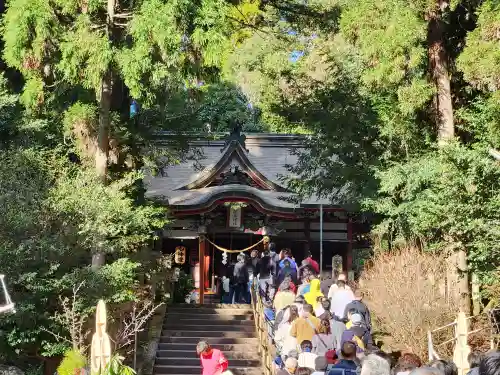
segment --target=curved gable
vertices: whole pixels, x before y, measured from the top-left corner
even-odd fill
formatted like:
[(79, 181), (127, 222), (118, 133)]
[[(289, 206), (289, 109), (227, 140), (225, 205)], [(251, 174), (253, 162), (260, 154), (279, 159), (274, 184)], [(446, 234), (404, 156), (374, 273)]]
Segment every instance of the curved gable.
[[(189, 190), (198, 189), (221, 184), (241, 184), (249, 186), (254, 186), (264, 190), (283, 192), (289, 192), (286, 188), (277, 184), (266, 177), (259, 171), (249, 159), (247, 153), (242, 144), (236, 140), (232, 140), (226, 147), (223, 153), (217, 162), (206, 168), (204, 172), (194, 180), (179, 187), (174, 190)], [(245, 180), (245, 176), (250, 180)]]

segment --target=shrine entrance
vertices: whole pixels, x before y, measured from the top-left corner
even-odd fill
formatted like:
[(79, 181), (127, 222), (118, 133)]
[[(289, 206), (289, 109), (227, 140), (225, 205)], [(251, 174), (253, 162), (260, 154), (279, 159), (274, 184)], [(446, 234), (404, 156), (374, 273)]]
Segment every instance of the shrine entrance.
[(299, 264), (309, 250), (317, 261), (323, 259), (322, 271), (331, 272), (333, 266), (332, 257), (337, 256), (343, 270), (349, 272), (352, 268), (353, 251), (357, 246), (356, 215), (337, 204), (311, 197), (306, 200), (299, 199), (281, 183), (280, 176), (288, 173), (286, 165), (296, 163), (296, 156), (290, 151), (302, 147), (302, 138), (297, 136), (260, 134), (244, 136), (236, 129), (225, 141), (213, 141), (193, 140), (192, 146), (197, 148), (203, 157), (197, 161), (198, 169), (194, 168), (191, 161), (170, 167), (160, 176), (149, 179), (147, 195), (156, 199), (163, 199), (169, 207), (169, 214), (174, 222), (163, 232), (161, 248), (165, 252), (172, 252), (181, 246), (185, 248), (185, 263), (177, 265), (193, 275), (200, 292), (200, 303), (203, 303), (205, 294), (217, 292), (217, 279), (227, 275), (229, 265), (235, 261), (238, 254), (233, 251), (246, 249), (248, 255), (252, 246), (262, 252), (264, 248), (263, 237), (275, 243), (277, 251), (289, 248)]

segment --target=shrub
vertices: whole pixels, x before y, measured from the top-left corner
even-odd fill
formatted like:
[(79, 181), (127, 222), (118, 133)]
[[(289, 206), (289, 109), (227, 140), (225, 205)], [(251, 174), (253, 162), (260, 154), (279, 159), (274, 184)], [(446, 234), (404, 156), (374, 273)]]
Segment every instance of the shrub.
[[(376, 252), (373, 260), (366, 265), (360, 279), (360, 286), (365, 293), (367, 302), (375, 321), (376, 334), (382, 334), (384, 346), (389, 350), (399, 350), (413, 352), (423, 358), (427, 358), (427, 331), (447, 324), (455, 320), (457, 310), (451, 301), (446, 298), (445, 292), (446, 270), (446, 258), (441, 255), (420, 252), (417, 248), (405, 248), (389, 252)], [(436, 337), (436, 342), (441, 342), (440, 337)], [(449, 331), (442, 334), (450, 334)]]
[(77, 350), (71, 350), (66, 352), (63, 360), (57, 369), (57, 373), (60, 375), (75, 375), (79, 369), (83, 369), (86, 365), (86, 361), (84, 356)]

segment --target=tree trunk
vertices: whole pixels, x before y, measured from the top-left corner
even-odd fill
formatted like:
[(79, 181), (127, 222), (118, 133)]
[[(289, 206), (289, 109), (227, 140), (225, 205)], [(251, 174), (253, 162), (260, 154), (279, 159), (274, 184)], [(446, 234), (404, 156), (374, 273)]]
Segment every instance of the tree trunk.
[[(438, 139), (439, 145), (443, 145), (454, 138), (454, 122), (450, 75), (448, 63), (448, 56), (445, 46), (445, 36), (444, 32), (445, 24), (442, 18), (442, 12), (448, 7), (448, 3), (443, 0), (437, 0), (436, 9), (429, 14), (428, 37), (428, 47), (430, 74), (436, 86), (437, 93), (435, 99), (435, 103), (437, 119)], [(456, 254), (456, 268), (458, 272), (457, 288), (458, 296), (458, 304), (461, 310), (470, 316), (471, 311), (471, 304), (467, 258), (467, 254), (465, 249), (460, 249)]]
[[(106, 183), (108, 169), (109, 149), (110, 112), (111, 110), (113, 81), (111, 68), (110, 66), (102, 79), (101, 84), (101, 90), (99, 100), (99, 123), (97, 148), (95, 157), (96, 165), (96, 171), (102, 182)], [(115, 4), (115, 0), (107, 0), (107, 29), (108, 39), (112, 40), (113, 23)], [(95, 253), (92, 257), (92, 268), (97, 269), (101, 267), (105, 264), (105, 253), (100, 251)]]
[(104, 183), (106, 182), (109, 154), (109, 137), (110, 117), (111, 101), (112, 85), (111, 72), (107, 72), (105, 76), (103, 77), (101, 85), (100, 106), (99, 121), (98, 138), (96, 154), (96, 170), (98, 175)]
[(459, 301), (459, 305), (460, 311), (464, 312), (468, 317), (471, 313), (471, 297), (469, 285), (469, 277), (467, 259), (467, 255), (465, 249), (460, 249), (457, 253), (458, 282)]
[[(448, 55), (444, 43), (444, 23), (441, 17), (439, 9), (429, 15), (428, 38), (428, 46), (430, 74), (435, 84), (437, 92), (435, 99), (435, 105), (437, 118), (438, 140), (441, 145), (454, 138), (454, 121), (451, 91), (450, 76), (448, 66)], [(438, 0), (438, 6), (441, 10), (446, 6), (442, 0)]]

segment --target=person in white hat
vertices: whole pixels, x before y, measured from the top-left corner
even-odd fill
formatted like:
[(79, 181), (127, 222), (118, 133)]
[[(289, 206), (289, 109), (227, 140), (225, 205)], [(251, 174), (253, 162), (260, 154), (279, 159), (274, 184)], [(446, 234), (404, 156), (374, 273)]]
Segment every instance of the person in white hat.
[(364, 324), (363, 317), (359, 314), (356, 313), (351, 315), (352, 326), (348, 329), (343, 332), (341, 341), (343, 346), (344, 342), (351, 341), (356, 344), (357, 353), (361, 353), (368, 349), (372, 349), (373, 343), (371, 335), (368, 329)]

